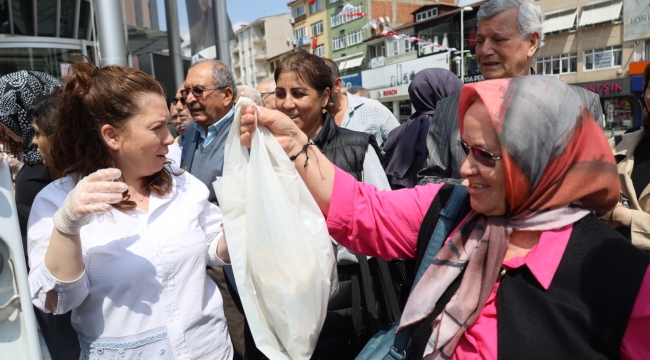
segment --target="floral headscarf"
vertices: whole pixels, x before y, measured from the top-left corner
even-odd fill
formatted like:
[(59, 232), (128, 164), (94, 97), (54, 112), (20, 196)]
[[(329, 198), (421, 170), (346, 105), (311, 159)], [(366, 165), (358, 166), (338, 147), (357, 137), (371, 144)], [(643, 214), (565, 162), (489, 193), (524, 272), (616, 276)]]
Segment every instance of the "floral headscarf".
[(462, 135), (465, 113), (473, 103), (480, 101), (486, 106), (499, 141), (504, 165), (507, 213), (503, 216), (487, 216), (474, 212), (470, 213), (463, 229), (454, 233), (440, 251), (411, 294), (400, 323), (400, 329), (425, 318), (432, 312), (438, 300), (453, 281), (465, 270), (460, 287), (431, 326), (433, 330), (424, 353), (425, 359), (448, 359), (453, 353), (458, 341), (465, 331), (478, 317), (496, 281), (509, 241), (511, 229), (530, 230), (546, 230), (557, 229), (573, 223), (592, 212), (602, 214), (614, 207), (619, 198), (620, 190), (615, 162), (604, 135), (579, 97), (570, 86), (554, 78), (542, 76), (529, 76), (520, 78), (492, 80), (463, 86), (459, 106), (459, 122)]

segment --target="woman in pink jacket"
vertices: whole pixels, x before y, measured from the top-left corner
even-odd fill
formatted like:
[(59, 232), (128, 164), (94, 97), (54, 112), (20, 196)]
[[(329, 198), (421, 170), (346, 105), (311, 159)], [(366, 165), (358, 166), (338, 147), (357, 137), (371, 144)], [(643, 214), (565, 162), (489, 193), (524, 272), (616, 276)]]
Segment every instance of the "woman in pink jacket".
[[(472, 210), (460, 222), (412, 292), (401, 319), (399, 331), (410, 328), (412, 343), (408, 359), (569, 359), (650, 358), (650, 342), (646, 340), (650, 327), (650, 258), (593, 216), (605, 213), (616, 205), (620, 191), (614, 161), (603, 133), (572, 89), (561, 81), (549, 77), (530, 76), (469, 84), (462, 89), (459, 106), (460, 145), (466, 155), (460, 173), (467, 179)], [(423, 234), (424, 224), (435, 215), (431, 206), (443, 185), (430, 185), (390, 192), (378, 192), (374, 187), (360, 183), (331, 164), (295, 125), (289, 118), (277, 112), (258, 109), (258, 121), (271, 131), (289, 156), (295, 156), (296, 168), (326, 216), (331, 236), (346, 247), (364, 254), (386, 258), (418, 258), (418, 238), (429, 240)], [(248, 108), (242, 118), (241, 141), (248, 145), (254, 125), (253, 108)]]

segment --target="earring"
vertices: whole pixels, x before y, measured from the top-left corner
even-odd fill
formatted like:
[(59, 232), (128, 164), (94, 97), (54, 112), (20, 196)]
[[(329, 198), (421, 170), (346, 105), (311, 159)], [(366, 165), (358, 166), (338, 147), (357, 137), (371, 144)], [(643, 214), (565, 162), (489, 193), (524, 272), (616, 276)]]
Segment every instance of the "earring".
[(327, 113), (327, 110), (324, 108), (322, 108), (322, 113), (325, 114)]

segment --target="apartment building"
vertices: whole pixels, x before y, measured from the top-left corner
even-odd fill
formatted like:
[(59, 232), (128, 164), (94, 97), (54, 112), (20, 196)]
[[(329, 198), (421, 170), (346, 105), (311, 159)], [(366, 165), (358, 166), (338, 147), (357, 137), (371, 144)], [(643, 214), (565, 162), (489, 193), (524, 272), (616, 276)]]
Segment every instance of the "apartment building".
[(231, 46), (231, 63), (237, 85), (242, 85), (256, 86), (262, 79), (273, 76), (268, 67), (267, 60), (274, 58), (281, 54), (285, 53), (293, 48), (292, 39), (291, 13), (277, 15), (260, 18), (239, 29), (235, 33), (236, 40)]
[(647, 40), (642, 39), (626, 40), (624, 36), (625, 28), (632, 24), (625, 24), (623, 17), (624, 5), (628, 6), (635, 1), (611, 0), (540, 0), (538, 2), (545, 12), (544, 30), (546, 35), (545, 44), (537, 53), (535, 68), (538, 74), (557, 77), (567, 83), (585, 88), (599, 94), (603, 108), (607, 128), (625, 129), (641, 123), (641, 109), (638, 102), (642, 88), (634, 91), (632, 82), (634, 73), (632, 64), (649, 58), (645, 52)]
[[(408, 92), (408, 86), (417, 72), (427, 68), (441, 68), (449, 70), (464, 78), (466, 82), (482, 80), (475, 59), (475, 52), (477, 23), (475, 16), (480, 4), (472, 5), (473, 8), (461, 8), (445, 3), (419, 6), (408, 15), (408, 19), (402, 18), (403, 25), (390, 27), (385, 17), (369, 29), (370, 35), (365, 41), (367, 48), (366, 60), (368, 69), (361, 71), (361, 85), (369, 90), (371, 97), (381, 102), (402, 122), (406, 120), (413, 112), (412, 106)], [(393, 31), (387, 36), (387, 31)], [(461, 71), (461, 66), (466, 71)]]
[[(339, 0), (327, 0), (327, 16), (329, 31), (329, 40), (331, 44), (331, 51), (328, 57), (337, 63), (342, 74), (350, 79), (361, 78), (357, 75), (359, 71), (369, 67), (367, 59), (368, 45), (365, 40), (372, 36), (375, 29), (370, 25), (374, 23), (393, 28), (412, 21), (412, 13), (421, 6), (441, 2), (454, 4), (455, 0), (443, 0), (439, 1), (427, 0), (353, 0), (349, 1)], [(350, 86), (362, 86), (349, 80)]]
[(295, 49), (309, 51), (318, 56), (325, 57), (329, 54), (330, 48), (328, 40), (328, 30), (326, 18), (326, 9), (325, 4), (327, 0), (293, 0), (288, 3), (292, 14), (291, 23), (293, 27), (294, 34), (293, 39)]

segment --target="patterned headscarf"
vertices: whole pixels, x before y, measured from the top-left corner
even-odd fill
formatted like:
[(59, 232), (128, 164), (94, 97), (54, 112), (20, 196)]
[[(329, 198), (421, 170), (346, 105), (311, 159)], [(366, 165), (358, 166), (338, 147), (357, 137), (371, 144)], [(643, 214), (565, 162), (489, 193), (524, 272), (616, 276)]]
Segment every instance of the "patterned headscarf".
[(31, 124), (31, 119), (28, 119), (27, 113), (35, 100), (50, 93), (57, 87), (61, 85), (60, 81), (49, 75), (41, 72), (21, 70), (20, 71), (8, 74), (0, 78), (0, 122), (15, 134), (21, 138), (26, 162), (30, 164), (40, 163), (42, 160), (32, 142), (34, 135), (34, 131)]
[(554, 78), (542, 76), (529, 76), (520, 78), (492, 80), (463, 86), (459, 105), (459, 122), (462, 135), (465, 113), (474, 102), (481, 101), (487, 109), (500, 144), (505, 175), (506, 215), (497, 217), (487, 216), (474, 212), (470, 213), (461, 230), (454, 233), (425, 272), (410, 296), (400, 323), (400, 328), (426, 318), (433, 310), (438, 300), (453, 281), (465, 270), (460, 287), (431, 326), (433, 330), (424, 353), (425, 359), (448, 359), (453, 353), (458, 341), (465, 331), (478, 317), (496, 281), (509, 241), (509, 235), (513, 229), (542, 231), (560, 228), (573, 223), (592, 212), (602, 214), (614, 207), (618, 200), (620, 191), (615, 162), (605, 137), (577, 94), (568, 85)]

